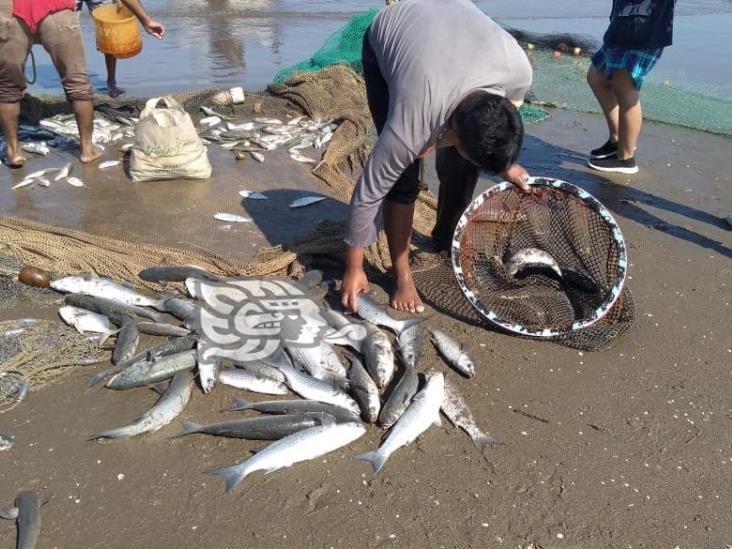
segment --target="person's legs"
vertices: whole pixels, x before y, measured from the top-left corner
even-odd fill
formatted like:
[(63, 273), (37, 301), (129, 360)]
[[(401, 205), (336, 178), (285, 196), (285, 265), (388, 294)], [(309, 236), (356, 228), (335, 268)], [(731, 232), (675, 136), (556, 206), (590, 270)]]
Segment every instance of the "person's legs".
[(116, 71), (117, 59), (113, 56), (105, 53), (105, 62), (107, 70), (107, 90), (110, 97), (117, 97), (124, 94), (125, 90), (117, 86), (116, 79)]
[(642, 111), (640, 101), (639, 92), (631, 75), (625, 69), (615, 73), (611, 80), (612, 90), (619, 106), (618, 147), (618, 159), (623, 160), (634, 158), (638, 138), (640, 134), (642, 125)]
[(40, 24), (39, 31), (41, 42), (51, 58), (58, 72), (68, 100), (72, 103), (80, 134), (80, 161), (86, 163), (101, 157), (102, 151), (92, 144), (93, 119), (92, 90), (86, 71), (83, 40), (77, 14), (70, 10), (65, 10), (48, 15)]
[(437, 249), (442, 250), (450, 249), (455, 230), (460, 218), (472, 199), (480, 172), (479, 168), (466, 159), (453, 147), (437, 149), (436, 154), (436, 170), (440, 184), (438, 196), (438, 203), (436, 224), (432, 232), (433, 241)]
[(26, 87), (26, 81), (23, 69), (24, 64), (28, 56), (32, 42), (29, 29), (18, 18), (0, 16), (0, 124), (7, 148), (7, 166), (13, 168), (18, 168), (24, 165), (25, 161), (19, 142), (17, 133), (20, 110), (20, 102)]
[(604, 70), (599, 70), (592, 64), (588, 70), (587, 81), (599, 103), (601, 107), (607, 123), (609, 135), (609, 141), (614, 142), (618, 142), (619, 126), (619, 108), (617, 99), (612, 84), (612, 80), (607, 79)]
[[(387, 237), (392, 264), (392, 273), (394, 284), (394, 291), (391, 297), (391, 306), (397, 310), (413, 312), (422, 312), (424, 308), (413, 281), (411, 270), (409, 264), (409, 253), (414, 210), (414, 202), (419, 190), (420, 161), (416, 161), (406, 169), (385, 199), (383, 208), (384, 226)], [(388, 115), (389, 96), (387, 84), (380, 72), (375, 58), (368, 42), (368, 31), (364, 39), (362, 60), (369, 108), (378, 133), (384, 128)]]

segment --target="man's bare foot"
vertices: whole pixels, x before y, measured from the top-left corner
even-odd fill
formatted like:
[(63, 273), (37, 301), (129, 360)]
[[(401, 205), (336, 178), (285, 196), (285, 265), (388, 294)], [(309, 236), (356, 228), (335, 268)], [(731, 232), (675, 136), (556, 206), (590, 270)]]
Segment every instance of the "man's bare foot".
[(390, 305), (395, 310), (413, 313), (422, 313), (424, 310), (424, 306), (418, 294), (413, 280), (411, 275), (395, 277), (394, 282), (395, 287), (391, 299)]
[(23, 167), (26, 161), (26, 159), (23, 155), (19, 154), (12, 154), (8, 153), (6, 160), (6, 165), (10, 168), (15, 169)]
[(89, 163), (93, 162), (101, 157), (103, 153), (102, 149), (95, 146), (93, 146), (89, 152), (82, 151), (80, 155), (80, 163)]
[(114, 84), (108, 84), (107, 88), (107, 92), (110, 97), (117, 97), (125, 94), (127, 90), (120, 88)]

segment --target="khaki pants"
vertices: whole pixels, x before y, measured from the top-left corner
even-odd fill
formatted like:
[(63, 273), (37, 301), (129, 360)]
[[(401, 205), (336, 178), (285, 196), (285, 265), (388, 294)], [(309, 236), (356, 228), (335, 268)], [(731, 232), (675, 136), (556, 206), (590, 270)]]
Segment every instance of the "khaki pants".
[(59, 74), (68, 101), (91, 100), (93, 95), (91, 84), (86, 72), (84, 43), (77, 13), (71, 10), (63, 10), (48, 15), (40, 22), (36, 34), (31, 33), (24, 21), (15, 17), (7, 17), (6, 13), (0, 12), (0, 103), (15, 103), (20, 101), (26, 88), (26, 80), (23, 69), (33, 44), (37, 42), (43, 45)]

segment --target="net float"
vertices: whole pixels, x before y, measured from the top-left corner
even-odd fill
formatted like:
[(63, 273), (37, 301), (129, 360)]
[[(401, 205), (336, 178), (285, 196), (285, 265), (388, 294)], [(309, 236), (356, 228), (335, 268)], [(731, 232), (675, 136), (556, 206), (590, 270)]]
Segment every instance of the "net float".
[(49, 272), (26, 264), (19, 273), (18, 280), (22, 283), (30, 286), (41, 287), (45, 288), (49, 286), (51, 279), (51, 275)]

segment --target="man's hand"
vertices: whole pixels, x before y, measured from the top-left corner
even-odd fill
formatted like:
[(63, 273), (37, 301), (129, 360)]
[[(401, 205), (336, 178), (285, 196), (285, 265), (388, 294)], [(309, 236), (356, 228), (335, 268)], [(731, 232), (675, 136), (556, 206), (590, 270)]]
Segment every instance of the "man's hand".
[(341, 288), (341, 302), (344, 307), (355, 312), (357, 308), (359, 294), (363, 292), (368, 292), (369, 288), (369, 283), (365, 272), (362, 267), (349, 269), (345, 272)]
[(531, 191), (528, 182), (529, 174), (520, 164), (515, 163), (507, 169), (501, 176), (506, 180), (512, 183), (524, 191)]
[(162, 39), (165, 34), (165, 30), (164, 26), (160, 23), (154, 20), (150, 19), (143, 23), (143, 26), (146, 31), (147, 32), (158, 39)]

